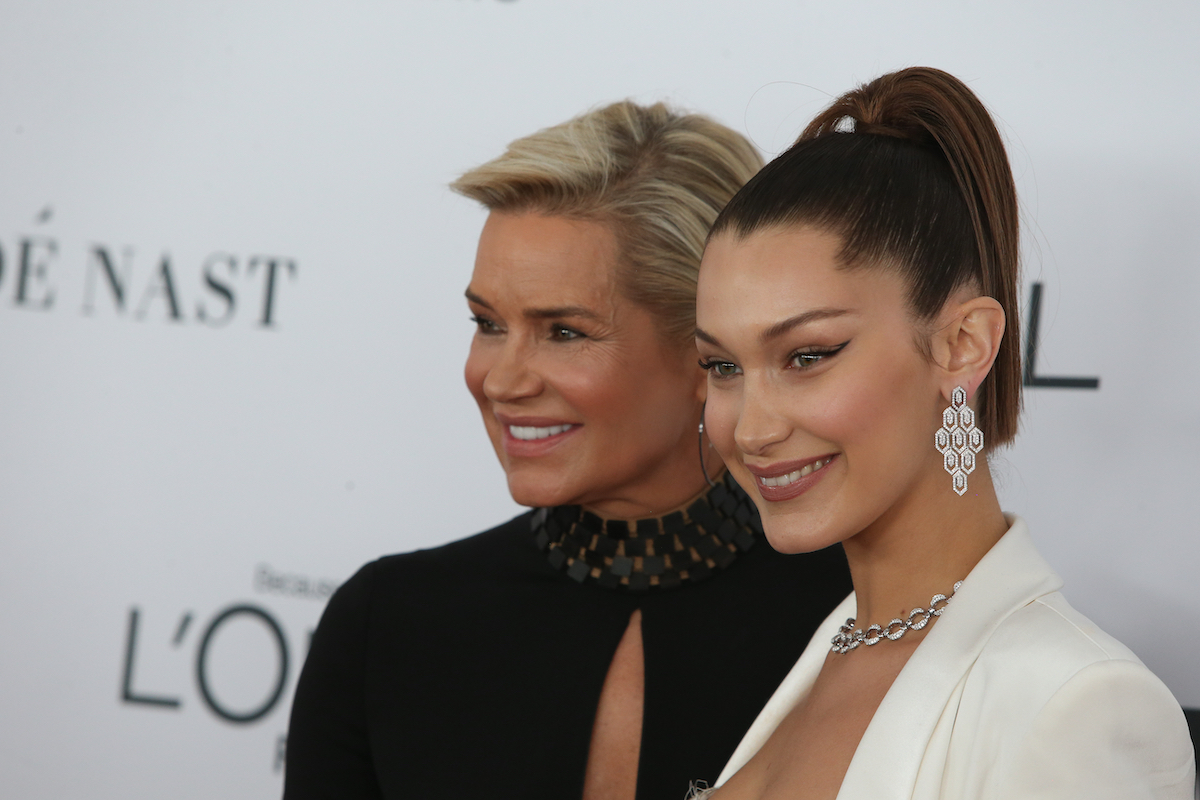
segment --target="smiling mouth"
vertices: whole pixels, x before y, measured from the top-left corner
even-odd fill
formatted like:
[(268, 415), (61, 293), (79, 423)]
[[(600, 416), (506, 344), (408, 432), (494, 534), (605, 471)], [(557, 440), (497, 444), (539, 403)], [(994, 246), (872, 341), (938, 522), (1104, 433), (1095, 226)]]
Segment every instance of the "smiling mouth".
[(523, 426), (511, 425), (507, 426), (510, 434), (514, 439), (525, 441), (534, 441), (549, 438), (566, 432), (575, 426), (568, 424), (545, 427)]
[(823, 468), (833, 460), (833, 456), (823, 459), (819, 459), (801, 468), (782, 475), (771, 477), (759, 477), (759, 484), (764, 487), (785, 487)]

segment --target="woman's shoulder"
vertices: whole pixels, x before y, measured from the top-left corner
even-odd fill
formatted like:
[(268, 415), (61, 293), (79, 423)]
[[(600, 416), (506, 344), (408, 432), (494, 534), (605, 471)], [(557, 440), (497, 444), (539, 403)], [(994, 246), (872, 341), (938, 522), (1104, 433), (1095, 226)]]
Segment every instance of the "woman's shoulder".
[(384, 556), (364, 566), (378, 576), (411, 570), (444, 569), (455, 571), (474, 564), (499, 565), (511, 561), (513, 557), (535, 552), (530, 526), (531, 512), (525, 512), (508, 521), (487, 530), (437, 546)]
[(1055, 591), (1032, 600), (1003, 619), (989, 637), (972, 668), (968, 688), (985, 689), (994, 704), (1005, 708), (1009, 716), (1021, 708), (1034, 715), (1065, 686), (1074, 682), (1076, 686), (1094, 685), (1101, 691), (1106, 676), (1119, 674), (1121, 682), (1135, 681), (1157, 689), (1162, 683), (1129, 648), (1069, 604), (1061, 592)]
[(438, 546), (383, 556), (365, 564), (335, 591), (328, 608), (337, 614), (338, 610), (364, 612), (370, 607), (415, 596), (424, 604), (437, 595), (456, 592), (461, 586), (493, 583), (541, 564), (530, 533), (530, 511), (485, 531)]
[(1121, 788), (1132, 790), (1152, 776), (1158, 786), (1191, 786), (1192, 748), (1182, 711), (1167, 686), (1127, 647), (1074, 608), (1056, 591), (1035, 599), (1007, 616), (996, 628), (969, 673), (959, 707), (959, 717), (973, 733), (971, 739), (991, 739), (1009, 777), (1005, 796), (1021, 796), (1042, 781), (1082, 785), (1081, 771), (1097, 757), (1107, 765), (1094, 776), (1098, 779), (1131, 783)]
[(1063, 581), (1039, 554), (1024, 521), (1009, 515), (1010, 529), (969, 575), (962, 588), (963, 600), (970, 605), (969, 626), (982, 646), (970, 672), (985, 676), (995, 692), (1010, 683), (1028, 694), (1036, 686), (1050, 692), (1077, 673), (1096, 663), (1125, 662), (1150, 678), (1154, 677), (1129, 648), (1112, 636), (1069, 603), (1061, 591)]
[[(1062, 581), (1037, 552), (1023, 522), (1014, 518), (1010, 529), (964, 582), (963, 596), (982, 642), (964, 676), (954, 705), (949, 784), (957, 789), (946, 796), (1001, 798), (1032, 796), (1075, 797), (1190, 797), (1194, 772), (1193, 749), (1182, 709), (1164, 683), (1128, 647), (1073, 607), (1060, 591)], [(980, 770), (979, 752), (988, 752), (987, 769)], [(977, 592), (969, 592), (974, 577)]]
[[(1074, 608), (1056, 590), (1024, 605), (999, 623), (966, 676), (954, 714), (955, 736), (947, 786), (972, 787), (968, 795), (1012, 799), (1016, 796), (1151, 796), (1180, 799), (1190, 795), (1194, 773), (1192, 746), (1183, 712), (1168, 688), (1128, 648)], [(980, 776), (977, 756), (980, 746), (990, 753), (991, 775), (1004, 777), (985, 788), (970, 782)], [(1056, 787), (1056, 794), (1045, 795), (1045, 787)]]
[(985, 647), (983, 657), (996, 660), (1032, 658), (1047, 666), (1056, 664), (1069, 673), (1101, 661), (1126, 661), (1141, 665), (1141, 661), (1130, 649), (1072, 606), (1060, 591), (1055, 591), (1037, 598), (1015, 611), (1001, 622)]

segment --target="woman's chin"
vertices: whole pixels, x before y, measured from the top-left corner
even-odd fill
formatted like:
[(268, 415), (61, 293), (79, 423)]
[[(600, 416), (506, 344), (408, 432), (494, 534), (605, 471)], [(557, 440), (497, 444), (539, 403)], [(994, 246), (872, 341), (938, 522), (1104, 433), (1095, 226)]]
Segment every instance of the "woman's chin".
[(811, 514), (794, 513), (788, 514), (769, 513), (761, 518), (765, 537), (772, 548), (778, 552), (789, 555), (812, 552), (823, 549), (839, 542), (844, 538), (821, 523)]
[(533, 508), (548, 507), (571, 504), (577, 495), (560, 486), (555, 486), (544, 476), (531, 475), (529, 469), (508, 473), (508, 488), (514, 502), (520, 505)]

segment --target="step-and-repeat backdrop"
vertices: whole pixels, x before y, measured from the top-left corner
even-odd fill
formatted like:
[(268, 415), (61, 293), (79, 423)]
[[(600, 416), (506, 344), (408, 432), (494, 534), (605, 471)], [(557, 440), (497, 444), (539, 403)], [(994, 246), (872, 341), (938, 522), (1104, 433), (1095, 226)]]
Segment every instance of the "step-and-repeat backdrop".
[(291, 697), (311, 632), (330, 593), (366, 559), (461, 538), (516, 513), (460, 375), (472, 327), (462, 297), (484, 213), (445, 188), (460, 171), (498, 154), (509, 140), (613, 99), (668, 100), (744, 130), (767, 155), (780, 151), (827, 98), (891, 68), (936, 65), (965, 78), (998, 115), (1010, 144), (1026, 220), (1023, 333), (1032, 342), (1023, 437), (996, 461), (1005, 507), (1024, 514), (1078, 606), (1130, 645), (1188, 706), (1200, 706), (1200, 567), (1196, 451), (1200, 438), (1200, 200), (1199, 9), (1194, 3), (893, 3), (499, 0), (160, 3), (9, 0), (0, 15), (0, 786), (4, 798), (265, 798), (279, 794)]

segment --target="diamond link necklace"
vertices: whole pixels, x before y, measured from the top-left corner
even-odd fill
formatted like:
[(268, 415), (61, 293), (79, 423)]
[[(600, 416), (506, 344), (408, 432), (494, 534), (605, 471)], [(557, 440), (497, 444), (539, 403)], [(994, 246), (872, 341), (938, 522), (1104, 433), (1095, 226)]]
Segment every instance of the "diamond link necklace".
[(862, 645), (872, 646), (885, 639), (895, 641), (903, 637), (909, 630), (918, 631), (926, 627), (933, 617), (940, 617), (964, 581), (960, 580), (954, 584), (951, 595), (935, 594), (931, 599), (929, 608), (914, 608), (909, 614), (907, 619), (895, 618), (885, 626), (874, 624), (864, 630), (855, 628), (856, 618), (850, 618), (840, 628), (839, 633), (832, 638), (831, 652), (845, 654)]

